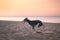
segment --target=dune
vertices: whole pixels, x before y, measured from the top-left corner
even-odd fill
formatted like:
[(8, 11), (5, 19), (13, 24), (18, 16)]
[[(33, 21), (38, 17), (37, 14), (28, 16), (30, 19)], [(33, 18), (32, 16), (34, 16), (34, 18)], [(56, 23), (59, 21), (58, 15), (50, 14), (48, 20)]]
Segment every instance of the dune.
[[(38, 31), (38, 30), (41, 31), (42, 33), (37, 33), (32, 29), (32, 26), (30, 25), (26, 22), (25, 24), (23, 21), (3, 21), (3, 20), (0, 20), (0, 40), (60, 40), (59, 36), (60, 37), (60, 23), (47, 23), (45, 22), (45, 23), (43, 23), (45, 25), (45, 28), (44, 29), (42, 28), (43, 26), (41, 28), (37, 28), (37, 25), (35, 29)], [(42, 30), (42, 31), (41, 30)]]

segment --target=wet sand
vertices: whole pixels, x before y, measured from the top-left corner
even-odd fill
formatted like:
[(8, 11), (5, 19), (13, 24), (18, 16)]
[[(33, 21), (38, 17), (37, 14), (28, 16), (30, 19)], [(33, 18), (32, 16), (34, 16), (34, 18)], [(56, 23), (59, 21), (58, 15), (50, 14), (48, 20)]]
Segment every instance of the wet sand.
[[(31, 26), (26, 23), (24, 25), (24, 22), (16, 21), (2, 21), (1, 19), (0, 24), (0, 40), (60, 40), (60, 23), (44, 23), (45, 27), (46, 25), (47, 30), (45, 31), (50, 30), (53, 32), (51, 33), (43, 33), (45, 32), (39, 33), (34, 33), (33, 28), (32, 30)], [(29, 27), (28, 28), (28, 26), (29, 26)], [(43, 28), (43, 30), (44, 30), (44, 29)]]

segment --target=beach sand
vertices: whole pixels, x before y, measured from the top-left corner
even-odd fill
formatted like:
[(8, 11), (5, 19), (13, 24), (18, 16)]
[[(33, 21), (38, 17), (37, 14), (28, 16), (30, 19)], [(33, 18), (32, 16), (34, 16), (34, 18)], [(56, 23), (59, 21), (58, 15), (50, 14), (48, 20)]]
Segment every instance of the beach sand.
[(43, 32), (42, 30), (42, 33), (36, 33), (32, 28), (27, 22), (25, 23), (21, 21), (22, 22), (18, 21), (6, 21), (0, 20), (0, 40), (60, 40), (60, 23), (43, 23), (45, 26), (44, 30), (42, 27)]

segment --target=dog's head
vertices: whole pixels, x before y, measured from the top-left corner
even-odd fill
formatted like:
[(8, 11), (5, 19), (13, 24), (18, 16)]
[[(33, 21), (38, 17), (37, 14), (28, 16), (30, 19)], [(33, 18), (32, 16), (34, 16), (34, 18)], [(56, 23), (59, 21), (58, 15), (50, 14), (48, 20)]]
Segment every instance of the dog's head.
[(26, 18), (25, 17), (24, 22), (27, 22), (28, 18)]

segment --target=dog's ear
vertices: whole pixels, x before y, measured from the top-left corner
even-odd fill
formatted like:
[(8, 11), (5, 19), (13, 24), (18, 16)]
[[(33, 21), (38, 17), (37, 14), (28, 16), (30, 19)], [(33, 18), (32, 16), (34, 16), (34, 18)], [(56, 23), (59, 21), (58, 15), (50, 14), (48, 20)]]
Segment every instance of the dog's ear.
[(25, 20), (29, 19), (27, 18), (23, 19)]
[(29, 18), (24, 18), (27, 19)]

